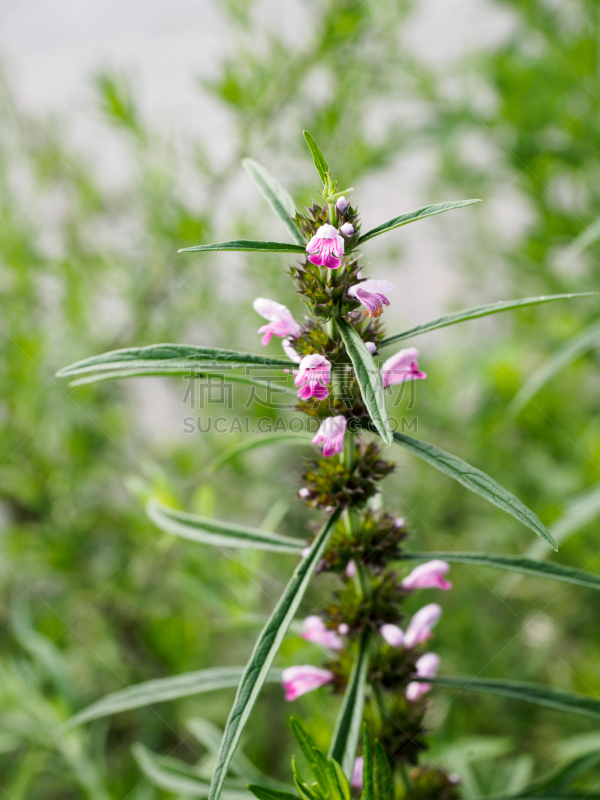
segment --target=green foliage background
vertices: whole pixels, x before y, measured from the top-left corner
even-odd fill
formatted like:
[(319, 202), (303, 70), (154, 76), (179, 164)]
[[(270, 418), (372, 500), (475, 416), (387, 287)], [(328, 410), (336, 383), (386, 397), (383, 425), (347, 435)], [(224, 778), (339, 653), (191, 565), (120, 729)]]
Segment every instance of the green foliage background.
[[(599, 243), (577, 239), (599, 216), (598, 11), (585, 0), (556, 5), (536, 0), (493, 0), (514, 17), (513, 31), (497, 49), (465, 51), (452, 73), (438, 74), (420, 62), (399, 35), (418, 8), (412, 3), (334, 1), (315, 5), (311, 43), (292, 50), (271, 35), (258, 50), (250, 45), (259, 34), (249, 1), (229, 21), (238, 46), (214, 82), (197, 87), (228, 111), (235, 128), (235, 153), (223, 164), (198, 140), (175, 146), (140, 118), (127, 77), (105, 72), (97, 81), (98, 106), (125, 152), (131, 175), (118, 190), (108, 190), (85, 159), (74, 160), (60, 126), (27, 116), (5, 86), (0, 107), (0, 491), (2, 522), (0, 545), (0, 784), (9, 798), (154, 798), (172, 796), (144, 778), (130, 752), (134, 742), (192, 763), (207, 756), (185, 723), (196, 716), (224, 724), (233, 694), (224, 692), (125, 713), (59, 737), (56, 728), (73, 712), (103, 695), (139, 681), (222, 664), (244, 664), (262, 622), (292, 569), (292, 557), (260, 553), (219, 552), (164, 536), (146, 518), (142, 505), (150, 492), (192, 511), (302, 536), (312, 520), (295, 497), (302, 449), (270, 448), (211, 471), (211, 462), (241, 436), (180, 435), (183, 417), (202, 415), (184, 404), (185, 383), (163, 379), (72, 388), (53, 378), (56, 369), (86, 356), (122, 346), (177, 340), (257, 351), (255, 295), (274, 297), (301, 314), (280, 256), (176, 255), (177, 248), (238, 236), (282, 238), (285, 232), (259, 197), (251, 214), (234, 202), (242, 174), (238, 161), (249, 155), (267, 164), (299, 201), (309, 203), (317, 184), (299, 131), (307, 127), (321, 145), (340, 185), (376, 185), (378, 176), (425, 144), (436, 154), (432, 183), (422, 188), (424, 203), (459, 197), (483, 197), (486, 203), (447, 219), (419, 222), (418, 234), (446, 237), (456, 275), (455, 309), (497, 299), (597, 289)], [(508, 405), (533, 370), (598, 317), (594, 299), (504, 314), (417, 342), (429, 378), (418, 390), (419, 435), (480, 466), (537, 512), (544, 523), (572, 528), (555, 559), (596, 572), (600, 428), (597, 348), (592, 347), (561, 372), (515, 417)], [(454, 590), (443, 597), (444, 616), (435, 636), (445, 674), (529, 679), (593, 695), (600, 693), (598, 599), (593, 592), (530, 579), (509, 582), (491, 571), (452, 566)], [(432, 759), (462, 774), (466, 797), (507, 792), (564, 758), (600, 744), (591, 722), (511, 702), (436, 691), (432, 706)], [(386, 483), (387, 502), (407, 518), (421, 548), (522, 553), (533, 544), (530, 533), (510, 518), (399, 452), (397, 473)], [(245, 738), (247, 754), (268, 773), (285, 779), (292, 744), (280, 687), (266, 688)], [(324, 747), (339, 703), (323, 691), (298, 700), (293, 711)], [(320, 652), (298, 638), (288, 637), (279, 664), (319, 663)], [(400, 231), (395, 232), (371, 256), (395, 262), (399, 287), (407, 266)], [(385, 314), (390, 332), (404, 328), (400, 301)], [(377, 105), (386, 108), (386, 123), (375, 133), (370, 126)], [(246, 408), (240, 394), (234, 410), (254, 418), (275, 412)], [(327, 75), (327, 92), (311, 93), (309, 77)], [(331, 587), (317, 582), (307, 612)]]

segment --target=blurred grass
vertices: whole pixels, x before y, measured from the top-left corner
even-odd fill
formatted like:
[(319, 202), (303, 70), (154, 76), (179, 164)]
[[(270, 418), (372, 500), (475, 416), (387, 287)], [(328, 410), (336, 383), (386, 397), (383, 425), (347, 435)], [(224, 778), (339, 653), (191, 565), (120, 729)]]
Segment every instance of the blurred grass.
[[(498, 51), (463, 55), (454, 75), (434, 75), (414, 58), (399, 36), (414, 6), (382, 0), (371, 7), (351, 0), (320, 5), (310, 46), (291, 50), (271, 36), (259, 51), (248, 45), (258, 33), (248, 2), (230, 24), (239, 46), (214, 83), (200, 85), (233, 115), (237, 139), (227, 162), (215, 165), (210, 150), (197, 141), (175, 148), (140, 117), (127, 78), (107, 72), (97, 78), (98, 105), (126, 155), (127, 179), (115, 190), (70, 151), (60, 128), (26, 115), (4, 86), (0, 114), (0, 386), (1, 609), (0, 784), (12, 798), (149, 798), (167, 796), (142, 778), (129, 750), (139, 740), (156, 752), (194, 762), (203, 752), (184, 724), (193, 715), (224, 723), (232, 696), (228, 692), (132, 711), (58, 738), (55, 727), (76, 709), (127, 684), (213, 665), (244, 663), (258, 628), (292, 567), (288, 556), (216, 552), (159, 534), (143, 514), (143, 499), (150, 490), (188, 509), (258, 526), (269, 513), (282, 516), (281, 532), (304, 536), (311, 518), (294, 498), (299, 470), (297, 449), (251, 453), (211, 475), (210, 462), (242, 436), (178, 435), (185, 417), (201, 413), (184, 405), (185, 383), (149, 379), (71, 389), (52, 378), (56, 369), (81, 357), (121, 346), (174, 340), (256, 349), (254, 295), (293, 298), (281, 260), (250, 257), (233, 261), (176, 256), (179, 247), (271, 228), (265, 204), (251, 218), (233, 202), (243, 156), (290, 166), (308, 161), (299, 131), (307, 127), (324, 147), (342, 185), (377, 174), (424, 140), (439, 152), (439, 168), (426, 194), (435, 202), (449, 189), (488, 201), (492, 209), (469, 228), (462, 274), (471, 295), (480, 301), (597, 288), (599, 244), (594, 243), (565, 268), (560, 252), (600, 215), (598, 188), (597, 21), (589, 4), (574, 2), (572, 24), (542, 2), (505, 1), (519, 24)], [(531, 369), (597, 316), (594, 300), (520, 312), (492, 323), (467, 323), (438, 358), (428, 349), (427, 382), (418, 390), (419, 435), (464, 457), (510, 488), (548, 524), (560, 517), (572, 496), (597, 483), (600, 434), (596, 352), (582, 357), (512, 420), (506, 407)], [(435, 640), (447, 674), (509, 676), (597, 695), (600, 690), (598, 600), (592, 593), (527, 579), (505, 597), (497, 590), (498, 573), (453, 566), (454, 591), (443, 596), (444, 616)], [(444, 746), (497, 736), (469, 774), (470, 784), (483, 793), (499, 792), (525, 764), (511, 761), (515, 754), (532, 756), (538, 770), (550, 766), (559, 740), (591, 731), (589, 722), (490, 698), (438, 694), (433, 705), (432, 726), (438, 728), (432, 757), (444, 761)], [(398, 452), (399, 469), (386, 486), (387, 503), (406, 516), (420, 547), (523, 552), (532, 541), (526, 529)], [(269, 688), (254, 715), (246, 750), (263, 770), (283, 778), (291, 745), (281, 691)], [(300, 699), (297, 712), (323, 747), (337, 704), (319, 693)], [(563, 543), (558, 559), (596, 572), (595, 520)], [(519, 236), (504, 237), (495, 199), (513, 182), (526, 225)], [(486, 113), (444, 91), (450, 79), (483, 86), (495, 98)], [(280, 663), (316, 662), (320, 656), (309, 644), (290, 636)], [(297, 169), (287, 184), (297, 199), (308, 203), (315, 190), (312, 174)], [(467, 146), (472, 135), (488, 143), (497, 157), (480, 167)], [(366, 132), (375, 103), (386, 105), (386, 122), (377, 136)], [(332, 588), (323, 581), (316, 584), (307, 612)], [(234, 408), (255, 420), (270, 413), (259, 407), (246, 412), (240, 395)], [(416, 120), (401, 113), (411, 100), (428, 112)], [(328, 76), (323, 97), (309, 88), (318, 75)]]

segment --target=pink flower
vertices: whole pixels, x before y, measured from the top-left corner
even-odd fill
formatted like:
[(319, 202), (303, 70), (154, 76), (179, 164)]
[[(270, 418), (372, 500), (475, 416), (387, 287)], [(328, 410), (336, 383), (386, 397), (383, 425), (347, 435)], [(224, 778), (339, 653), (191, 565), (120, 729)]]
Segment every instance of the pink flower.
[(411, 648), (424, 642), (432, 636), (431, 632), (439, 620), (442, 612), (441, 608), (438, 604), (432, 603), (420, 609), (412, 618), (407, 629), (404, 639), (404, 647)]
[(399, 647), (403, 645), (404, 641), (404, 633), (398, 626), (391, 624), (384, 624), (380, 629), (380, 633), (387, 643), (394, 647)]
[(332, 456), (337, 453), (343, 453), (343, 448), (344, 436), (347, 423), (346, 418), (342, 415), (332, 417), (327, 417), (322, 423), (316, 435), (312, 440), (313, 444), (323, 443), (323, 455), (326, 457)]
[(308, 260), (317, 266), (321, 265), (334, 269), (341, 266), (341, 259), (344, 253), (344, 240), (339, 234), (337, 229), (328, 223), (319, 228), (306, 247), (306, 251), (310, 254)]
[(343, 195), (337, 200), (336, 205), (337, 210), (340, 214), (344, 214), (348, 207), (349, 207), (349, 203)]
[(363, 786), (363, 780), (364, 760), (363, 756), (360, 756), (355, 759), (355, 761), (351, 778), (351, 786), (358, 789), (362, 790)]
[(352, 559), (347, 563), (346, 570), (346, 574), (349, 579), (352, 579), (356, 574), (356, 570), (357, 570), (355, 561)]
[[(435, 676), (439, 668), (440, 660), (438, 655), (434, 653), (427, 653), (416, 661), (416, 676), (423, 678), (431, 678)], [(406, 697), (409, 701), (414, 702), (431, 689), (431, 684), (414, 681), (408, 684), (406, 691)]]
[(321, 618), (317, 616), (309, 616), (303, 622), (304, 632), (301, 634), (304, 639), (334, 650), (341, 650), (343, 647), (343, 641), (335, 632), (327, 628)]
[(406, 589), (411, 590), (429, 588), (438, 588), (444, 590), (448, 590), (452, 588), (452, 583), (444, 579), (445, 574), (449, 571), (449, 564), (441, 560), (433, 560), (415, 567), (410, 574), (401, 581), (401, 586)]
[(338, 628), (338, 631), (340, 635), (346, 635), (348, 634), (350, 629), (347, 623), (341, 623)]
[(303, 400), (307, 400), (311, 397), (322, 400), (328, 397), (329, 393), (327, 386), (331, 379), (331, 364), (324, 356), (317, 354), (306, 355), (301, 361), (295, 379), (295, 385), (300, 388), (298, 392), (298, 397)]
[(390, 303), (384, 293), (392, 290), (396, 287), (388, 281), (382, 280), (369, 279), (351, 287), (348, 291), (349, 296), (353, 297), (363, 304), (367, 310), (364, 313), (370, 317), (378, 317), (382, 314), (384, 305), (389, 307)]
[(306, 499), (310, 497), (310, 490), (306, 487), (302, 487), (298, 492), (299, 497), (302, 499)]
[(304, 694), (320, 687), (333, 680), (334, 675), (331, 671), (321, 669), (311, 665), (303, 665), (301, 666), (293, 666), (284, 670), (282, 674), (282, 684), (285, 691), (285, 700), (292, 701)]
[(290, 311), (283, 305), (266, 298), (257, 298), (253, 304), (254, 310), (270, 322), (258, 329), (258, 333), (264, 333), (261, 343), (266, 346), (273, 335), (284, 338), (290, 335), (296, 337), (300, 334), (301, 330), (300, 326), (294, 319)]
[(408, 380), (424, 379), (428, 376), (419, 370), (417, 361), (418, 355), (418, 351), (414, 348), (409, 348), (401, 350), (385, 362), (381, 368), (381, 372), (384, 388), (388, 386), (402, 383)]

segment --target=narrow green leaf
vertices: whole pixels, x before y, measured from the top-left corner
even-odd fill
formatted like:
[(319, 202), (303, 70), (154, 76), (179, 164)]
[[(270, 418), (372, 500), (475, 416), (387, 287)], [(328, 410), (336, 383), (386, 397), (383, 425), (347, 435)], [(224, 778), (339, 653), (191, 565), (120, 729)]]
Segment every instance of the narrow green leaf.
[(360, 643), (359, 650), (348, 684), (336, 724), (329, 752), (329, 756), (340, 763), (346, 776), (351, 778), (362, 726), (366, 681), (369, 663), (369, 634), (365, 630)]
[[(157, 703), (223, 689), (237, 687), (244, 672), (243, 667), (221, 667), (197, 671), (136, 684), (114, 693), (108, 695), (79, 712), (66, 722), (60, 732), (64, 732), (87, 721), (104, 717), (124, 711)], [(281, 681), (281, 670), (273, 670), (267, 678), (268, 682), (275, 683)]]
[[(129, 377), (133, 373), (159, 375), (180, 375), (196, 370), (222, 368), (230, 368), (248, 365), (294, 367), (294, 363), (287, 359), (253, 354), (218, 348), (173, 344), (168, 343), (139, 347), (127, 348), (108, 352), (82, 360), (61, 369), (56, 373), (58, 377), (67, 377), (105, 372), (111, 373), (111, 377), (117, 377), (118, 373), (123, 377)], [(227, 379), (226, 373), (222, 378)]]
[[(160, 756), (149, 750), (140, 743), (136, 743), (132, 748), (133, 755), (143, 773), (157, 786), (169, 792), (187, 796), (204, 798), (208, 796), (210, 783), (195, 772), (194, 768), (176, 759)], [(250, 798), (251, 796), (246, 789), (246, 785), (240, 781), (231, 781), (229, 786), (225, 788), (222, 795), (225, 800), (236, 800), (240, 798)]]
[(469, 320), (491, 315), (518, 308), (525, 307), (567, 299), (598, 296), (599, 292), (585, 292), (535, 297), (506, 301), (501, 301), (452, 313), (385, 338), (379, 343), (379, 347), (383, 347), (405, 339), (410, 338), (434, 330)]
[(335, 777), (335, 790), (333, 796), (335, 798), (339, 798), (339, 800), (351, 800), (351, 789), (349, 781), (339, 763), (333, 759), (329, 759), (329, 765), (333, 774), (332, 779), (332, 785)]
[(543, 794), (545, 798), (550, 791), (555, 790), (560, 791), (571, 783), (580, 776), (584, 774), (596, 766), (600, 760), (600, 752), (588, 753), (579, 757), (556, 770), (541, 780), (522, 789), (519, 793), (522, 797)]
[(166, 376), (172, 377), (193, 375), (197, 379), (215, 378), (226, 383), (237, 383), (256, 387), (271, 393), (271, 396), (278, 393), (296, 394), (297, 390), (278, 381), (247, 377), (247, 376), (231, 372), (231, 365), (223, 365), (223, 372), (198, 371), (196, 368), (186, 367), (163, 369), (155, 372), (149, 368), (137, 370), (117, 370), (113, 372), (94, 373), (84, 377), (70, 381), (68, 385), (72, 387), (111, 380), (139, 377)]
[(598, 218), (587, 227), (562, 251), (560, 259), (561, 266), (569, 266), (571, 262), (583, 252), (592, 244), (600, 238), (600, 218)]
[(292, 446), (296, 445), (305, 446), (310, 446), (312, 437), (308, 434), (286, 433), (280, 434), (271, 434), (253, 439), (247, 439), (229, 448), (219, 455), (212, 463), (210, 468), (213, 472), (218, 469), (231, 463), (239, 457), (253, 450), (274, 445), (279, 445)]
[(257, 785), (249, 784), (248, 789), (260, 800), (298, 800), (297, 795), (286, 792), (272, 789), (266, 787), (262, 787)]
[(374, 748), (374, 792), (377, 800), (394, 800), (395, 795), (392, 771), (387, 757), (383, 748), (377, 739)]
[(361, 236), (358, 243), (359, 245), (368, 240), (388, 231), (427, 217), (440, 214), (446, 211), (468, 206), (472, 204), (481, 202), (481, 199), (472, 199), (464, 201), (449, 201), (442, 203), (426, 206), (391, 219), (372, 229)]
[(373, 762), (373, 756), (370, 735), (366, 723), (363, 726), (363, 793), (360, 800), (375, 800), (374, 789)]
[(284, 223), (293, 239), (297, 244), (305, 246), (304, 239), (292, 219), (296, 213), (294, 201), (287, 191), (269, 173), (261, 164), (249, 158), (242, 159), (242, 164), (249, 176), (266, 199), (273, 211)]
[(443, 688), (482, 692), (518, 700), (562, 711), (600, 719), (600, 699), (579, 694), (560, 691), (540, 685), (514, 681), (475, 678), (441, 677), (422, 679), (414, 676), (413, 680), (425, 681)]
[(187, 252), (212, 251), (232, 251), (255, 252), (286, 253), (301, 253), (305, 254), (305, 246), (297, 244), (281, 243), (266, 241), (244, 240), (236, 240), (232, 241), (207, 244), (178, 249), (179, 253)]
[(327, 521), (313, 542), (309, 553), (298, 565), (270, 618), (260, 635), (238, 688), (235, 700), (227, 722), (219, 755), (213, 775), (210, 796), (211, 800), (217, 800), (220, 796), (229, 763), (238, 744), (240, 737), (287, 630), (291, 623), (326, 548), (341, 511), (336, 510)]
[(337, 319), (336, 323), (348, 355), (352, 363), (361, 394), (376, 430), (388, 445), (392, 443), (392, 437), (390, 424), (385, 402), (385, 395), (380, 372), (375, 363), (373, 357), (360, 336), (353, 326), (343, 319)]
[(154, 497), (147, 502), (146, 511), (150, 519), (162, 530), (189, 540), (218, 547), (229, 547), (265, 550), (299, 555), (306, 546), (306, 541), (247, 527), (205, 518), (171, 508), (161, 503)]
[(600, 590), (600, 576), (574, 568), (519, 556), (509, 556), (480, 553), (458, 553), (441, 551), (443, 552), (430, 552), (408, 553), (403, 554), (402, 560), (419, 560), (442, 559), (449, 562), (470, 564), (514, 572), (535, 577), (555, 580), (596, 590)]
[(536, 370), (532, 374), (524, 385), (515, 396), (509, 406), (509, 413), (516, 416), (531, 400), (536, 394), (560, 372), (582, 355), (590, 350), (600, 342), (600, 320), (595, 320), (593, 323), (567, 342)]
[(315, 140), (308, 131), (304, 131), (304, 137), (311, 152), (315, 166), (319, 174), (324, 185), (327, 185), (329, 169), (326, 161)]
[(323, 753), (319, 750), (314, 741), (306, 732), (297, 720), (292, 717), (290, 723), (293, 734), (313, 774), (315, 780), (319, 785), (323, 792), (326, 793), (330, 780), (327, 759)]
[(393, 437), (394, 441), (444, 474), (454, 479), (471, 491), (481, 496), (513, 516), (536, 533), (556, 550), (557, 548), (555, 541), (536, 515), (517, 498), (501, 486), (488, 475), (459, 458), (431, 444), (402, 433), (394, 432)]

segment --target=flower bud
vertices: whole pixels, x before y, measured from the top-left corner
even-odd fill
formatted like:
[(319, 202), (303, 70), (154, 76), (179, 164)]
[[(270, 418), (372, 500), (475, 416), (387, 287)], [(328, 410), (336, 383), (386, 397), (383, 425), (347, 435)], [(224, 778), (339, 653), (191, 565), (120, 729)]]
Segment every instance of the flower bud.
[(342, 225), (340, 229), (340, 233), (345, 236), (352, 236), (355, 232), (355, 230), (353, 226), (350, 222), (347, 222)]
[(340, 214), (344, 214), (349, 207), (349, 203), (343, 195), (337, 200), (336, 205), (337, 210)]

